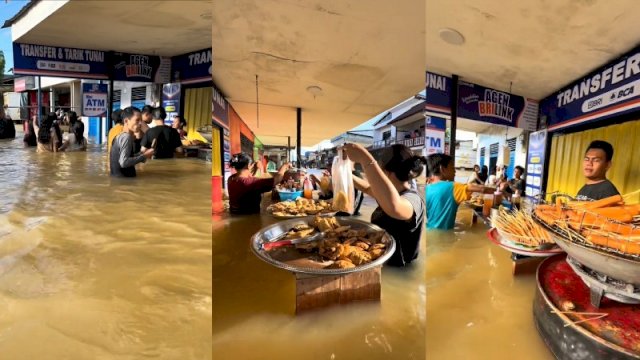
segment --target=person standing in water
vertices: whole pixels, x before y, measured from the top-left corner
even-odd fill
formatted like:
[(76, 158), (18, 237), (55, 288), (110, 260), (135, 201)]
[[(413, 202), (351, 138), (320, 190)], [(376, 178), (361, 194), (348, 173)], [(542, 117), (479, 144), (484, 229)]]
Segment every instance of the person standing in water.
[(361, 165), (368, 180), (353, 176), (354, 184), (359, 190), (375, 199), (378, 204), (371, 217), (371, 222), (388, 232), (396, 241), (396, 250), (386, 264), (392, 266), (407, 266), (418, 257), (424, 219), (424, 210), (425, 206), (422, 198), (417, 192), (411, 189), (410, 181), (420, 175), (424, 171), (425, 157), (414, 155), (406, 145), (396, 144), (385, 149), (381, 157), (380, 163), (363, 147), (357, 144), (347, 143), (343, 148), (350, 160)]
[(227, 186), (229, 197), (230, 212), (233, 214), (255, 214), (260, 213), (260, 207), (263, 193), (271, 191), (283, 178), (285, 174), (290, 167), (290, 163), (285, 163), (273, 177), (261, 178), (255, 176), (256, 172), (263, 166), (260, 161), (256, 162), (248, 155), (244, 153), (233, 154), (230, 164), (237, 172), (230, 176), (227, 182)]
[(155, 148), (155, 158), (160, 159), (166, 159), (175, 157), (175, 152), (182, 154), (183, 152), (182, 143), (180, 139), (180, 136), (177, 130), (164, 124), (164, 121), (166, 117), (166, 110), (162, 107), (153, 108), (152, 115), (155, 126), (145, 133), (141, 142), (141, 149), (143, 153), (148, 149)]
[(141, 134), (139, 138), (143, 138), (142, 137), (141, 135), (145, 134), (151, 127), (152, 122), (153, 124), (153, 118), (152, 113), (154, 108), (150, 105), (146, 105), (142, 108), (141, 113), (141, 119), (140, 128), (139, 132), (141, 132)]
[(135, 165), (144, 162), (153, 156), (154, 150), (150, 149), (142, 153), (136, 154), (134, 142), (134, 133), (139, 130), (141, 114), (139, 110), (132, 107), (128, 107), (122, 111), (123, 123), (123, 132), (116, 136), (112, 145), (110, 157), (110, 175), (116, 177), (136, 177)]
[(611, 168), (614, 151), (613, 146), (608, 142), (600, 140), (594, 140), (588, 147), (585, 153), (583, 164), (583, 173), (586, 179), (585, 184), (579, 191), (577, 195), (577, 200), (598, 200), (620, 194), (615, 186), (606, 176), (607, 171)]
[(470, 184), (463, 184), (454, 182), (455, 174), (455, 168), (451, 156), (443, 154), (432, 154), (427, 157), (427, 168), (429, 180), (429, 184), (426, 188), (427, 229), (449, 230), (454, 228), (458, 208), (461, 203), (471, 198), (472, 193), (476, 192), (485, 193), (493, 193), (493, 189), (474, 183)]
[(56, 113), (51, 113), (42, 119), (40, 126), (34, 125), (34, 129), (37, 137), (37, 152), (58, 152), (60, 147), (62, 146), (62, 135), (60, 130), (56, 123), (57, 117)]

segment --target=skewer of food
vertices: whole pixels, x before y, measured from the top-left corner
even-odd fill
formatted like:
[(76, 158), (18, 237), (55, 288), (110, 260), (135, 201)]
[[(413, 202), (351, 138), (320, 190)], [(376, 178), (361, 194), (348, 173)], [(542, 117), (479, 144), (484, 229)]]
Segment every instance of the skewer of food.
[(523, 246), (536, 249), (549, 247), (550, 245), (555, 243), (553, 239), (546, 229), (545, 229), (535, 221), (530, 213), (522, 210), (510, 211), (500, 210), (499, 215), (492, 219), (493, 225), (498, 231), (502, 238)]
[(623, 199), (627, 196), (616, 195), (596, 201), (564, 201), (558, 197), (556, 204), (539, 205), (535, 208), (535, 216), (549, 226), (555, 226), (564, 231), (570, 236), (579, 237), (589, 244), (596, 245), (626, 254), (640, 256), (640, 204), (627, 205)]
[(335, 217), (324, 217), (316, 216), (309, 225), (298, 225), (289, 230), (279, 244), (269, 243), (263, 244), (263, 248), (268, 251), (273, 251), (282, 246), (294, 247), (298, 252), (313, 255), (319, 255), (322, 260), (332, 262), (324, 268), (330, 269), (343, 269), (352, 268), (372, 262), (384, 254), (387, 248), (387, 244), (383, 239), (384, 231), (370, 231), (366, 229), (354, 229), (350, 226), (342, 226)]

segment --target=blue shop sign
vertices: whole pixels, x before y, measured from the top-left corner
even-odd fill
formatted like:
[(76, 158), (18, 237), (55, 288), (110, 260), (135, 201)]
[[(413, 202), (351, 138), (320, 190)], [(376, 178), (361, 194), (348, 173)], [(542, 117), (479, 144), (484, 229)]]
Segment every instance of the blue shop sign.
[(635, 111), (640, 107), (640, 47), (637, 47), (622, 57), (597, 70), (546, 98), (541, 103), (541, 115), (549, 130), (555, 130), (597, 121)]
[(13, 48), (14, 74), (57, 77), (65, 77), (91, 79), (108, 79), (107, 53), (103, 51), (95, 50), (39, 45), (19, 43), (13, 43)]

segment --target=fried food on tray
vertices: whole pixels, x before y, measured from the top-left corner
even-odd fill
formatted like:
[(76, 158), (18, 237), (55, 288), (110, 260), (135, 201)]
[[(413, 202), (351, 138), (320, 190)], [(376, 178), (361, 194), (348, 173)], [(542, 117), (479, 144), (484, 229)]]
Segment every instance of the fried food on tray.
[(317, 253), (324, 259), (334, 262), (326, 268), (343, 269), (366, 264), (382, 256), (387, 250), (387, 243), (382, 241), (384, 231), (369, 231), (365, 229), (353, 229), (349, 226), (342, 226), (335, 217), (324, 217), (316, 216), (310, 225), (302, 224), (294, 226), (288, 233), (285, 239), (299, 239), (310, 235), (317, 231), (322, 231), (324, 235), (323, 239), (295, 244), (297, 250), (304, 253)]
[(275, 216), (283, 217), (290, 216), (301, 216), (314, 215), (322, 213), (327, 213), (332, 211), (332, 206), (330, 203), (323, 200), (317, 201), (304, 198), (299, 198), (294, 201), (283, 201), (269, 206), (267, 210), (271, 212)]

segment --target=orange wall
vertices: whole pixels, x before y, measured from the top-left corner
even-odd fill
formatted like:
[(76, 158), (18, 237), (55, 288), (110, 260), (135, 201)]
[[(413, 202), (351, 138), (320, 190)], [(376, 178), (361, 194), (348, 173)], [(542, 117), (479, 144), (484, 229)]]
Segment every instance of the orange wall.
[(241, 134), (248, 138), (252, 143), (254, 140), (254, 135), (250, 129), (235, 111), (231, 105), (229, 105), (230, 136), (231, 155), (241, 152), (241, 141), (240, 136)]

